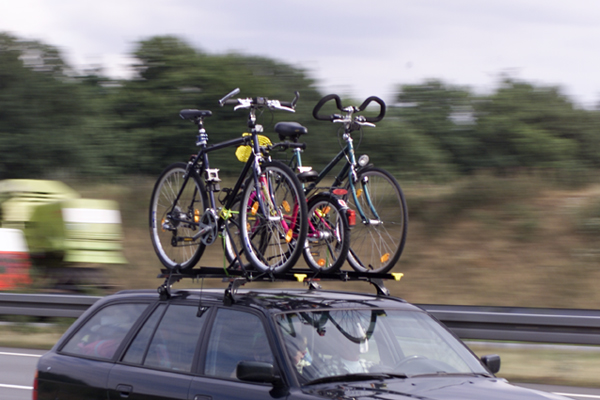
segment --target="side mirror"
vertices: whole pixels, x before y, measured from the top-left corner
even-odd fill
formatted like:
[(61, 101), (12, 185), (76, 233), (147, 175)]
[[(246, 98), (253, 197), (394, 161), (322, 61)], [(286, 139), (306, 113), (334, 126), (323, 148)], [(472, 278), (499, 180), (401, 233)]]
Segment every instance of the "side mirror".
[(267, 383), (271, 383), (273, 384), (280, 381), (281, 377), (275, 373), (275, 370), (273, 365), (269, 363), (250, 361), (242, 361), (237, 364), (236, 371), (236, 376), (239, 380), (251, 382)]
[(501, 364), (501, 360), (499, 355), (493, 354), (495, 355), (490, 355), (482, 356), (481, 359), (482, 363), (494, 374), (498, 373), (500, 369)]

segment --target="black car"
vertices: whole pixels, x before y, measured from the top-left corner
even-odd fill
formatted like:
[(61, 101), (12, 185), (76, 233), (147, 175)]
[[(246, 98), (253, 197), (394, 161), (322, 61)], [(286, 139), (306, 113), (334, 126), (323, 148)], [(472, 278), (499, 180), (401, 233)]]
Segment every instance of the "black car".
[(378, 399), (565, 399), (558, 396), (514, 386), (494, 375), (501, 363), (498, 356), (478, 358), (454, 335), (425, 311), (400, 299), (384, 295), (327, 291), (310, 288), (306, 289), (172, 290), (159, 294), (155, 291), (124, 291), (101, 299), (82, 315), (51, 350), (38, 363), (34, 395), (37, 400), (114, 399), (262, 400), (269, 399), (311, 400)]

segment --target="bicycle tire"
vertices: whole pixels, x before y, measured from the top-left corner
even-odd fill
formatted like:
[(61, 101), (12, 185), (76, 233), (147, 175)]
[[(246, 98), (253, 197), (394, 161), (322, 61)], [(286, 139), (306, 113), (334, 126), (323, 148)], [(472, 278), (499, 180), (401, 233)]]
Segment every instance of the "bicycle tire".
[[(175, 199), (184, 182), (187, 164), (183, 163), (175, 163), (166, 168), (161, 174), (154, 187), (151, 198), (149, 216), (151, 239), (155, 251), (162, 264), (169, 269), (179, 268), (184, 269), (192, 268), (198, 261), (202, 255), (206, 246), (202, 243), (201, 238), (190, 240), (198, 229), (198, 224), (193, 219), (200, 220), (208, 202), (204, 185), (194, 171), (190, 177), (177, 203), (174, 204)], [(171, 209), (175, 210), (178, 214), (176, 219), (170, 219), (168, 214)]]
[[(362, 222), (349, 185), (347, 185), (348, 193), (346, 199), (350, 208), (356, 211), (356, 225), (351, 229), (350, 248), (347, 259), (353, 269), (360, 272), (387, 273), (393, 268), (400, 258), (406, 242), (408, 219), (408, 214), (405, 197), (396, 179), (388, 172), (380, 168), (370, 166), (359, 171), (356, 189), (361, 208), (371, 223)], [(379, 218), (374, 215), (367, 201), (367, 192)]]
[[(255, 183), (252, 178), (244, 188), (240, 210), (242, 243), (245, 256), (252, 266), (257, 270), (262, 272), (283, 273), (292, 268), (300, 257), (306, 239), (307, 229), (307, 203), (299, 180), (288, 166), (278, 161), (270, 161), (262, 164), (259, 179), (261, 183), (259, 190), (255, 190)], [(266, 212), (258, 205), (257, 196), (261, 196)]]
[(308, 202), (308, 216), (309, 220), (306, 244), (303, 255), (308, 267), (317, 272), (333, 273), (339, 270), (346, 260), (350, 243), (350, 230), (346, 212), (347, 208), (341, 205), (338, 198), (330, 194), (322, 193), (311, 197)]

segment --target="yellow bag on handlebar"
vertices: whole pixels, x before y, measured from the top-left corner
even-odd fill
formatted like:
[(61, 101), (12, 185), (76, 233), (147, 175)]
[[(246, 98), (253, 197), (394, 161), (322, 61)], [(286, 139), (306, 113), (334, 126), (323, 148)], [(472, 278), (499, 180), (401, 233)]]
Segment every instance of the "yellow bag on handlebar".
[[(237, 158), (240, 162), (247, 162), (252, 152), (252, 149), (250, 145), (243, 145), (237, 147), (235, 154)], [(258, 135), (259, 146), (266, 146), (273, 145), (269, 138), (263, 135)], [(250, 136), (250, 133), (243, 133), (242, 137), (243, 136)]]

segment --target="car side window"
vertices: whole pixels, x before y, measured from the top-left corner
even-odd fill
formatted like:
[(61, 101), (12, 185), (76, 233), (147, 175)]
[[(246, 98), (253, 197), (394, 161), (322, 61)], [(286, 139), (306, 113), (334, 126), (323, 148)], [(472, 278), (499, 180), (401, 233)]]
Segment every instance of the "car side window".
[(258, 361), (273, 364), (274, 359), (263, 324), (259, 317), (250, 313), (223, 308), (218, 310), (210, 335), (205, 363), (204, 373), (209, 376), (231, 379), (237, 379), (235, 373), (237, 365), (240, 361)]
[(143, 364), (145, 354), (149, 343), (153, 335), (157, 325), (166, 308), (166, 304), (160, 304), (153, 312), (144, 324), (130, 345), (125, 354), (122, 361), (126, 363), (135, 364)]
[(64, 353), (87, 356), (102, 359), (111, 359), (126, 335), (137, 320), (148, 306), (147, 304), (139, 304), (133, 303), (126, 304), (120, 303), (107, 306), (101, 309), (87, 321), (65, 345), (62, 349)]
[(177, 371), (190, 372), (195, 352), (205, 319), (205, 314), (197, 317), (198, 307), (190, 305), (170, 304), (163, 316), (164, 304), (158, 307), (139, 332), (124, 356), (123, 361), (129, 363), (135, 363), (154, 368)]

